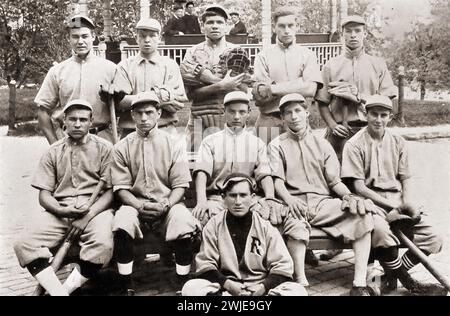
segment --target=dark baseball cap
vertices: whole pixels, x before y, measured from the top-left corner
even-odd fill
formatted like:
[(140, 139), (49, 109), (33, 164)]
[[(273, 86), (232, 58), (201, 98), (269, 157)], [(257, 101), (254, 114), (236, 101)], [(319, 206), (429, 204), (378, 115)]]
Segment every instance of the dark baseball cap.
[(83, 15), (78, 14), (71, 17), (66, 20), (66, 27), (70, 29), (73, 28), (77, 28), (86, 27), (90, 29), (95, 29), (95, 25), (93, 21), (88, 17)]
[(223, 183), (222, 188), (222, 193), (225, 193), (230, 184), (237, 183), (245, 181), (245, 182), (249, 183), (251, 190), (251, 192), (254, 192), (256, 188), (256, 185), (254, 181), (251, 177), (246, 174), (242, 173), (232, 173), (226, 177)]
[(366, 23), (363, 17), (358, 15), (351, 15), (349, 16), (348, 16), (342, 20), (341, 25), (343, 27), (348, 24), (351, 23), (353, 23), (357, 24), (366, 25)]
[(229, 16), (226, 10), (223, 6), (215, 4), (214, 4), (206, 7), (205, 12), (214, 12), (225, 18), (226, 20), (230, 17)]

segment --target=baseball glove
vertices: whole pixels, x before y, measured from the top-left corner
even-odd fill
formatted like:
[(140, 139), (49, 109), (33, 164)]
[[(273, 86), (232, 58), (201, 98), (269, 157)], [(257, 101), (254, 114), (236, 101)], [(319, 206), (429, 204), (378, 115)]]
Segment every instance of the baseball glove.
[(256, 212), (263, 218), (270, 221), (272, 225), (276, 226), (282, 223), (284, 219), (288, 214), (288, 206), (281, 201), (277, 199), (273, 198), (263, 198), (256, 203), (251, 206), (250, 210)]
[(378, 214), (383, 216), (385, 215), (381, 212), (380, 214), (380, 209), (369, 199), (364, 199), (356, 195), (352, 194), (348, 194), (342, 198), (341, 209), (343, 211), (346, 209), (348, 209), (350, 213), (356, 215), (358, 214), (362, 216), (368, 213)]
[(420, 222), (421, 218), (421, 213), (414, 208), (410, 205), (406, 203), (395, 209), (393, 209), (386, 215), (386, 219), (390, 225), (391, 229), (396, 230), (402, 231), (411, 241), (414, 236), (414, 232), (413, 227)]
[(331, 94), (337, 97), (345, 99), (356, 103), (360, 103), (361, 101), (359, 94), (358, 88), (353, 84), (348, 82), (338, 81), (336, 82), (330, 82), (329, 85), (330, 89), (327, 91)]
[(252, 92), (254, 100), (260, 103), (264, 103), (273, 100), (274, 96), (273, 98), (271, 87), (271, 84), (266, 82), (255, 82), (253, 86)]
[(220, 56), (219, 63), (222, 75), (225, 76), (231, 69), (231, 77), (236, 76), (243, 73), (248, 73), (250, 65), (250, 60), (245, 50), (239, 47), (235, 47), (237, 48), (233, 48), (225, 50)]

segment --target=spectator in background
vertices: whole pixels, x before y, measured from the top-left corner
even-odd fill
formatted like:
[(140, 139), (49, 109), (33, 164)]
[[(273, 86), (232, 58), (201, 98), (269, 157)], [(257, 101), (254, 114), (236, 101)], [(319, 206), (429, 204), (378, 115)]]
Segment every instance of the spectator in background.
[(186, 3), (185, 9), (185, 14), (183, 18), (184, 22), (184, 34), (201, 34), (201, 30), (200, 28), (198, 16), (197, 16), (193, 13), (195, 13), (194, 2), (190, 1)]
[(182, 6), (175, 6), (172, 14), (172, 18), (169, 19), (163, 31), (164, 36), (184, 35), (185, 27), (184, 20), (183, 15), (184, 17), (184, 11)]
[(247, 30), (245, 25), (240, 19), (239, 13), (235, 12), (231, 13), (230, 12), (230, 16), (234, 26), (233, 27), (230, 31), (229, 34), (232, 35), (243, 34), (247, 34)]

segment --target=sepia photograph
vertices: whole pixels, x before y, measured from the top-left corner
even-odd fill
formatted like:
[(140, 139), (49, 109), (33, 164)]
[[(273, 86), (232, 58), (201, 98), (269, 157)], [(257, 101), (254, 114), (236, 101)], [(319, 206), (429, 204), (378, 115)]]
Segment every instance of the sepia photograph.
[[(180, 297), (172, 307), (175, 311), (275, 311), (282, 305), (271, 296), (448, 296), (450, 291), (450, 1), (444, 0), (2, 0), (0, 7), (0, 296), (121, 296)], [(197, 297), (223, 297), (215, 304)]]

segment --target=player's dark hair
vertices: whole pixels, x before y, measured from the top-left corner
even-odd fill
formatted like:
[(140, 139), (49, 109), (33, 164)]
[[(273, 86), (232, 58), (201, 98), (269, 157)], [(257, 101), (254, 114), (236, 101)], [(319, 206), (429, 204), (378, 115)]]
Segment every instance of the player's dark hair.
[(293, 15), (296, 17), (296, 21), (297, 20), (296, 9), (292, 7), (284, 7), (276, 9), (272, 16), (272, 18), (275, 24), (276, 24), (279, 18), (281, 17)]
[(178, 5), (174, 6), (173, 10), (176, 11), (181, 9), (182, 11), (183, 7), (181, 5)]
[(230, 16), (235, 16), (239, 17), (240, 16), (239, 13), (235, 12), (230, 13)]
[(195, 6), (194, 2), (190, 1), (188, 1), (185, 6), (187, 9), (189, 5)]

